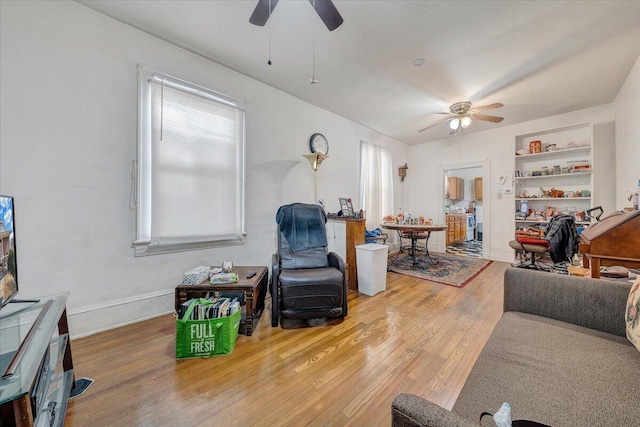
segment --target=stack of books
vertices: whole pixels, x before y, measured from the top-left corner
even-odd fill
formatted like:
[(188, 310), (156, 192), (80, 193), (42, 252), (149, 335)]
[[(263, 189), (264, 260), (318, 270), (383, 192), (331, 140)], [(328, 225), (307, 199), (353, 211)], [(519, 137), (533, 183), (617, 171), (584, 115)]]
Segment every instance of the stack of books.
[(191, 320), (201, 320), (212, 319), (229, 316), (240, 310), (240, 303), (237, 298), (219, 297), (208, 298), (207, 300), (212, 302), (212, 304), (208, 303), (203, 304), (201, 299), (191, 299), (182, 304), (177, 317), (182, 320), (191, 304), (196, 304), (188, 319)]

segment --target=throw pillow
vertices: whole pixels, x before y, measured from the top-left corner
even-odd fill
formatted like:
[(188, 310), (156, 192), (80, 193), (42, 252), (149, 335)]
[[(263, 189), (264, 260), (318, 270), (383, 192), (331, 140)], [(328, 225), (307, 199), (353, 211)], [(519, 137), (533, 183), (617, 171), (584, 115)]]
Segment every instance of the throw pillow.
[(549, 241), (545, 239), (531, 238), (523, 237), (519, 237), (518, 236), (517, 241), (523, 244), (538, 245), (545, 246), (549, 246)]
[(626, 333), (627, 337), (636, 348), (640, 351), (640, 275), (636, 280), (631, 288), (628, 298), (625, 316), (626, 326)]

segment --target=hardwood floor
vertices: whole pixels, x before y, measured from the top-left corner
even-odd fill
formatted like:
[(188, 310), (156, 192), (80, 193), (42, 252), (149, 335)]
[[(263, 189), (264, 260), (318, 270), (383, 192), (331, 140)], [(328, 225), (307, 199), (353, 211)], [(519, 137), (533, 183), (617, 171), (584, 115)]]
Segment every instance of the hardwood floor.
[(392, 398), (403, 392), (419, 395), (448, 409), (452, 407), (477, 357), (502, 313), (503, 273), (508, 264), (495, 262), (463, 289), (429, 282), (388, 272), (386, 292), (371, 297), (349, 290), (349, 316), (330, 325), (298, 329), (271, 328), (269, 311), (265, 311), (252, 337), (240, 336), (231, 355), (175, 361), (175, 318), (169, 315), (72, 341), (72, 346), (76, 376), (93, 378), (95, 382), (87, 392), (69, 402), (66, 426), (75, 426), (379, 426), (390, 425)]

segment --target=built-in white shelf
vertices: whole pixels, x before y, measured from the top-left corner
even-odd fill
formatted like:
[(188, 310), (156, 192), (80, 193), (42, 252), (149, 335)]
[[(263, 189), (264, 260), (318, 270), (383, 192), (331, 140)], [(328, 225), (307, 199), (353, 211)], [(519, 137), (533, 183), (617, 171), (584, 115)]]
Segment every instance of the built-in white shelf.
[(591, 197), (537, 197), (532, 197), (530, 198), (515, 198), (516, 201), (538, 201), (536, 200), (544, 201), (556, 200), (555, 201), (563, 200), (567, 201), (572, 200), (591, 200)]
[[(547, 224), (550, 222), (548, 221), (525, 220), (520, 220), (516, 219), (515, 221), (516, 223), (527, 224)], [(590, 225), (591, 223), (592, 222), (586, 221), (576, 221), (577, 226), (578, 225)]]
[[(528, 174), (528, 176), (514, 176), (514, 211), (517, 212), (525, 207), (529, 210), (543, 211), (551, 207), (561, 213), (580, 212), (590, 208), (594, 200), (594, 182), (593, 160), (594, 136), (592, 123), (580, 123), (515, 136), (514, 175)], [(580, 194), (586, 190), (590, 197), (534, 197), (538, 195), (548, 194), (545, 189), (550, 187), (562, 190), (567, 195)], [(578, 145), (572, 148), (560, 148), (553, 151), (544, 151), (537, 153), (517, 154), (518, 150), (522, 152), (528, 151), (532, 141), (540, 141), (543, 151), (547, 146), (566, 147), (570, 145)], [(521, 219), (515, 219), (514, 223), (517, 227), (535, 224), (544, 225), (550, 222)], [(568, 171), (580, 161), (590, 164), (589, 170)], [(565, 168), (565, 173), (553, 174), (553, 168)], [(549, 174), (532, 176), (533, 171), (542, 171), (546, 170)], [(590, 221), (576, 221), (577, 226), (589, 225)]]
[(538, 176), (516, 177), (515, 176), (515, 180), (522, 180), (541, 179), (545, 179), (562, 177), (573, 176), (581, 176), (588, 175), (592, 173), (592, 169), (588, 171), (582, 172), (576, 172), (560, 174), (551, 174)]
[(515, 156), (516, 161), (520, 159), (524, 159), (545, 158), (550, 157), (548, 158), (556, 157), (560, 158), (565, 157), (569, 154), (576, 154), (581, 153), (590, 154), (591, 146), (587, 146), (551, 151), (545, 151), (538, 153), (519, 155)]

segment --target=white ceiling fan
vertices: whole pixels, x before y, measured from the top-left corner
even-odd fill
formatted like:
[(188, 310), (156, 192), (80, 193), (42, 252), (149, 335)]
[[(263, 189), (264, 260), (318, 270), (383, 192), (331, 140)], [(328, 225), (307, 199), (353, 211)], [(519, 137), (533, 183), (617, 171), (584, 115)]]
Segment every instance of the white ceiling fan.
[(501, 122), (504, 118), (502, 117), (480, 114), (476, 113), (488, 110), (503, 107), (504, 105), (500, 103), (491, 104), (471, 109), (472, 103), (468, 101), (453, 103), (450, 107), (450, 113), (447, 112), (437, 113), (449, 115), (449, 117), (418, 131), (421, 132), (441, 124), (449, 122), (450, 134), (454, 133), (459, 129), (463, 128), (465, 129), (470, 126), (473, 120), (487, 121), (495, 123)]

